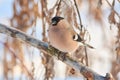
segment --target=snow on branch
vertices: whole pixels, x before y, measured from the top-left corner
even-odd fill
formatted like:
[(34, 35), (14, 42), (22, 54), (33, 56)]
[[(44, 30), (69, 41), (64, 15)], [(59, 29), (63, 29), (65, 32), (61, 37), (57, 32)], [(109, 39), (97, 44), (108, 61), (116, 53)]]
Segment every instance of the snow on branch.
[(81, 73), (86, 79), (87, 77), (87, 80), (114, 80), (111, 75), (107, 73), (105, 77), (99, 74), (98, 74), (86, 66), (81, 63), (80, 63), (76, 60), (72, 59), (69, 55), (66, 55), (65, 59), (62, 54), (63, 54), (65, 53), (61, 52), (58, 50), (52, 47), (47, 43), (41, 41), (33, 37), (28, 35), (21, 31), (11, 27), (6, 26), (2, 24), (0, 24), (0, 33), (3, 33), (12, 37), (16, 38), (25, 42), (31, 45), (32, 46), (36, 47), (42, 51), (43, 51), (47, 54), (58, 58), (59, 56), (59, 60), (60, 60), (65, 63), (69, 66), (73, 68), (77, 71)]

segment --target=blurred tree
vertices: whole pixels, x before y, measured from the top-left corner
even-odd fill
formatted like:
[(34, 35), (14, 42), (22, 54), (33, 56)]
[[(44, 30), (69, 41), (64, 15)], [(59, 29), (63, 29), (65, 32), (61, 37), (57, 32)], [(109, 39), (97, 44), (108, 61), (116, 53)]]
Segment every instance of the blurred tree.
[[(10, 20), (11, 24), (11, 26), (16, 28), (27, 33), (30, 29), (32, 31), (30, 36), (34, 36), (35, 32), (37, 33), (37, 27), (36, 25), (39, 18), (41, 20), (39, 20), (41, 24), (39, 28), (41, 29), (42, 39), (44, 42), (48, 42), (47, 33), (47, 29), (49, 26), (51, 21), (50, 21), (53, 16), (62, 16), (68, 20), (71, 25), (77, 30), (85, 41), (88, 42), (91, 40), (91, 36), (89, 32), (85, 26), (87, 23), (87, 21), (91, 23), (92, 25), (92, 21), (93, 21), (101, 26), (100, 28), (103, 35), (101, 41), (105, 46), (105, 48), (109, 49), (111, 52), (109, 53), (117, 53), (115, 54), (108, 54), (112, 56), (117, 55), (117, 62), (115, 59), (111, 59), (110, 61), (112, 65), (112, 67), (111, 71), (114, 76), (115, 79), (118, 80), (117, 75), (120, 71), (120, 44), (120, 13), (116, 10), (120, 10), (115, 7), (116, 6), (120, 5), (120, 1), (118, 0), (69, 0), (55, 0), (52, 4), (50, 0), (14, 0), (13, 7), (13, 16)], [(28, 66), (33, 68), (31, 70), (24, 62), (26, 59), (25, 55), (29, 55), (30, 57), (31, 53), (33, 55), (35, 54), (31, 52), (28, 52), (32, 49), (30, 45), (27, 45), (19, 40), (7, 37), (7, 41), (4, 44), (3, 67), (4, 65), (4, 75), (5, 79), (13, 79), (15, 74), (14, 73), (14, 67), (15, 65), (19, 65), (21, 69), (21, 77), (23, 73), (25, 75), (27, 79), (36, 79), (35, 69), (36, 70), (35, 66), (35, 62), (31, 59), (30, 64), (32, 64), (33, 65)], [(55, 64), (55, 60), (50, 56), (39, 50), (41, 62), (36, 64), (42, 64), (44, 66), (45, 70), (44, 76), (44, 80), (49, 80), (54, 78), (56, 73), (54, 72), (56, 72), (54, 68)], [(86, 53), (92, 53), (92, 51), (84, 47), (80, 46), (73, 56), (83, 63), (90, 66), (90, 68), (93, 64), (92, 65), (93, 55), (92, 57)], [(106, 30), (105, 28), (108, 23), (110, 24), (110, 28), (112, 29), (117, 28), (117, 36), (115, 40), (111, 35), (109, 35), (111, 40), (108, 44)], [(75, 70), (68, 67), (67, 67), (65, 72), (66, 72), (65, 76), (80, 76), (80, 74), (76, 72), (75, 71)], [(106, 9), (108, 10), (109, 7), (109, 14), (104, 11)], [(89, 25), (91, 24), (88, 24), (89, 28), (94, 28), (90, 26)], [(8, 60), (7, 56), (10, 56), (10, 59)], [(99, 51), (96, 50), (96, 55)], [(93, 25), (97, 28), (96, 24)], [(116, 48), (113, 52), (114, 47), (116, 47)], [(107, 19), (109, 22), (106, 21), (106, 17)], [(33, 56), (32, 57), (29, 58), (33, 58)], [(86, 17), (83, 16), (88, 16)], [(10, 76), (8, 75), (11, 74)]]

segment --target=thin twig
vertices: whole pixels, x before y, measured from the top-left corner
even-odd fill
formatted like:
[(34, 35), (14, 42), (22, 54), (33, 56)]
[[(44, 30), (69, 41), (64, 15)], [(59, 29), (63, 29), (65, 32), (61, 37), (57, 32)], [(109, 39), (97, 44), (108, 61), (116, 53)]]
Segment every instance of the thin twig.
[(88, 59), (87, 48), (85, 45), (84, 49), (85, 47), (85, 54), (86, 62), (86, 66), (89, 66)]
[(56, 12), (56, 17), (59, 13), (61, 2), (62, 0), (59, 0), (58, 7), (57, 5)]
[(120, 20), (120, 15), (115, 11), (113, 7), (108, 0), (105, 1), (108, 3), (108, 4), (112, 9), (119, 18)]
[[(74, 0), (75, 7), (76, 7), (79, 19), (81, 28), (80, 27), (81, 32), (83, 27), (81, 18), (79, 10), (77, 5), (76, 0)], [(86, 46), (85, 48), (85, 52), (86, 64), (88, 67), (88, 62), (87, 51)]]
[(5, 47), (9, 50), (12, 55), (20, 61), (22, 66), (25, 70), (27, 72), (28, 76), (30, 76), (31, 79), (33, 79), (33, 76), (32, 75), (24, 64), (22, 59), (18, 58), (20, 57), (16, 55), (9, 47), (5, 42), (5, 45), (4, 43)]
[(46, 25), (45, 27), (46, 23), (45, 25), (45, 18), (44, 20), (45, 15), (45, 11), (43, 10), (45, 7), (45, 3), (47, 3), (43, 0), (41, 0), (41, 5), (42, 9), (41, 7), (42, 11), (42, 38), (43, 36), (42, 40), (45, 41), (46, 41), (46, 33), (45, 35), (46, 31)]
[[(83, 27), (82, 23), (81, 16), (77, 5), (76, 0), (74, 0), (75, 7), (76, 7), (79, 19), (81, 28), (80, 27), (81, 32)], [(85, 46), (85, 52), (86, 64), (88, 67), (88, 59), (87, 50)]]
[(79, 19), (81, 28), (80, 29), (82, 32), (82, 26), (83, 28), (81, 17), (79, 10), (77, 5), (76, 0), (74, 0), (74, 2), (77, 12)]

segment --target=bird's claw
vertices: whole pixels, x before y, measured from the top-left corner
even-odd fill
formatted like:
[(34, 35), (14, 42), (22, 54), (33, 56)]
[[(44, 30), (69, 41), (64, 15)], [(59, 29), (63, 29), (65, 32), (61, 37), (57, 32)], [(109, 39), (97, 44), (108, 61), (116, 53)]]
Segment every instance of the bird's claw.
[(66, 58), (66, 55), (69, 53), (65, 52), (60, 52), (58, 55), (58, 59), (62, 59), (63, 62)]

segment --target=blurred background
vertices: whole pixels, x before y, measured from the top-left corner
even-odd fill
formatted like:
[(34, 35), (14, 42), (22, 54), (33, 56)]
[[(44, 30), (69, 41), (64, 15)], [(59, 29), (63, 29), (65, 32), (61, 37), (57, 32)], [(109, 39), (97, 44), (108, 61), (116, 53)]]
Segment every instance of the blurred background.
[[(57, 15), (63, 17), (69, 21), (69, 22), (82, 37), (86, 42), (87, 43), (95, 47), (95, 49), (91, 49), (80, 46), (73, 56), (75, 58), (79, 61), (88, 66), (93, 70), (98, 73), (104, 76), (107, 74), (105, 73), (111, 73), (115, 79), (116, 80), (120, 80), (120, 0), (0, 0), (0, 23), (9, 26), (13, 27), (25, 32), (25, 33), (45, 42), (48, 42), (47, 31), (51, 21), (51, 18)], [(38, 49), (29, 45), (26, 43), (19, 40), (6, 35), (0, 33), (0, 80), (66, 80), (84, 80), (83, 76), (79, 73), (57, 59), (46, 54), (45, 54)], [(78, 13), (77, 9), (78, 9), (80, 13)], [(79, 16), (81, 17), (79, 20)]]

